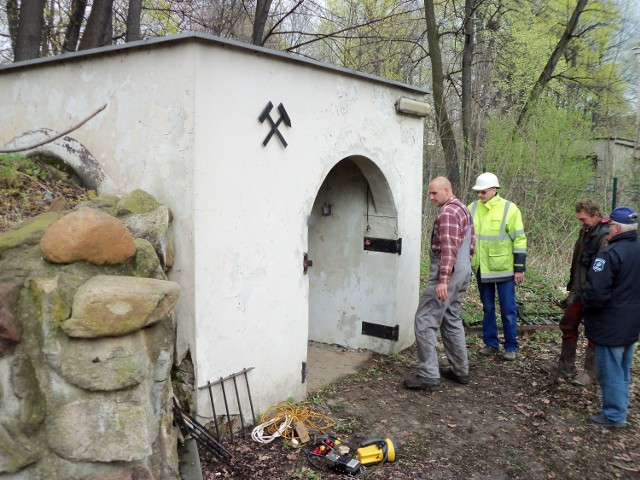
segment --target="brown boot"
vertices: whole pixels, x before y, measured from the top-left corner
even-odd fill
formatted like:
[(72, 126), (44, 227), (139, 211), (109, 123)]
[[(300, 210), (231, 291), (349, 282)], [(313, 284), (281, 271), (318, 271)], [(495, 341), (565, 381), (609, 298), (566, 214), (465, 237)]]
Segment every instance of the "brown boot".
[(577, 342), (569, 341), (563, 339), (561, 353), (558, 361), (556, 362), (551, 361), (543, 363), (541, 367), (542, 370), (549, 374), (566, 378), (571, 378), (575, 376), (575, 362)]
[(593, 346), (588, 346), (585, 352), (584, 371), (575, 377), (572, 381), (573, 384), (581, 386), (588, 386), (595, 382), (597, 378), (595, 370), (595, 350)]

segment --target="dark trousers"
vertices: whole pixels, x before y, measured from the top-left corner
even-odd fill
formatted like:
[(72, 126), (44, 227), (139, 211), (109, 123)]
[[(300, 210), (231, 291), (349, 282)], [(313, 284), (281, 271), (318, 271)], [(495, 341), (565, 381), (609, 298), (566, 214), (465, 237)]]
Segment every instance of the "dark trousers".
[[(579, 337), (579, 328), (584, 316), (582, 305), (580, 300), (579, 300), (569, 304), (568, 304), (559, 323), (559, 327), (562, 332), (562, 339), (566, 342), (577, 342)], [(588, 342), (588, 347), (593, 349), (594, 345), (590, 342)]]

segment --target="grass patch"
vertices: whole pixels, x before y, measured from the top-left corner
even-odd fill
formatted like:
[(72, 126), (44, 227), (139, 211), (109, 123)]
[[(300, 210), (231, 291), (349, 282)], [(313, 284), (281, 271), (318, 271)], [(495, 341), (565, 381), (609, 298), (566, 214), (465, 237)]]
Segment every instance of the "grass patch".
[(347, 418), (340, 418), (336, 420), (336, 424), (332, 429), (337, 433), (353, 433), (355, 430), (355, 426), (357, 421), (357, 417), (349, 417)]

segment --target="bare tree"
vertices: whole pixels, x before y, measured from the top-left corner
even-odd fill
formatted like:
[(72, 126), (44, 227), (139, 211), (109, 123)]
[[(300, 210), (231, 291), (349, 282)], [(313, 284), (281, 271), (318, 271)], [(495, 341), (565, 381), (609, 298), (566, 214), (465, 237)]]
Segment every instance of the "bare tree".
[(63, 46), (63, 51), (76, 51), (78, 44), (82, 22), (83, 22), (87, 5), (87, 0), (73, 0), (69, 17), (69, 22), (67, 25)]
[(44, 24), (44, 9), (46, 0), (31, 0), (29, 1), (22, 1), (20, 5), (18, 24), (16, 35), (16, 41), (14, 51), (14, 62), (36, 58), (39, 56)]
[(518, 118), (516, 126), (517, 129), (521, 128), (526, 121), (529, 111), (535, 104), (548, 83), (553, 77), (553, 73), (558, 62), (566, 52), (570, 40), (574, 35), (577, 29), (579, 19), (587, 4), (587, 0), (578, 0), (575, 8), (567, 24), (564, 32), (560, 38), (554, 50), (546, 64), (540, 76), (534, 85), (524, 106)]
[(256, 5), (252, 38), (252, 44), (260, 46), (263, 46), (266, 39), (264, 33), (272, 0), (257, 0)]
[(462, 113), (462, 125), (464, 152), (462, 171), (466, 172), (468, 166), (472, 160), (472, 86), (472, 69), (475, 39), (475, 25), (474, 20), (475, 0), (465, 0), (463, 27), (464, 43), (462, 59), (461, 85), (462, 87), (461, 103)]
[(80, 42), (79, 50), (82, 50), (99, 47), (111, 43), (112, 37), (112, 18), (113, 0), (94, 0), (84, 33)]
[(17, 39), (18, 26), (19, 20), (19, 8), (16, 0), (7, 0), (6, 7), (9, 35), (11, 43), (12, 51), (16, 52), (15, 51)]
[(427, 32), (427, 40), (432, 69), (432, 90), (437, 129), (439, 138), (444, 151), (446, 175), (451, 182), (454, 191), (460, 191), (459, 161), (455, 136), (448, 114), (444, 94), (444, 76), (441, 52), (439, 41), (439, 35), (437, 29), (434, 5), (434, 0), (424, 0), (425, 13)]
[(141, 18), (142, 0), (130, 0), (129, 5), (126, 24), (126, 34), (125, 41), (129, 42), (141, 39)]

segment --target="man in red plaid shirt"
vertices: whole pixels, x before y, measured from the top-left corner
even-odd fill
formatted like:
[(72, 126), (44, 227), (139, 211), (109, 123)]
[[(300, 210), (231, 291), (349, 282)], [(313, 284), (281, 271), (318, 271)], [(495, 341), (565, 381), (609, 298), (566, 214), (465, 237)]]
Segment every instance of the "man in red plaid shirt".
[[(434, 223), (431, 239), (429, 279), (422, 295), (415, 318), (415, 332), (418, 350), (418, 373), (404, 380), (405, 387), (413, 389), (433, 389), (440, 385), (440, 375), (464, 385), (469, 382), (469, 370), (464, 327), (459, 315), (462, 304), (462, 298), (469, 285), (471, 274), (471, 260), (475, 246), (475, 239), (473, 221), (470, 213), (465, 205), (453, 195), (450, 181), (443, 177), (437, 177), (429, 183), (429, 200), (441, 208)], [(444, 349), (450, 366), (439, 370), (436, 348), (437, 333), (440, 328)]]

